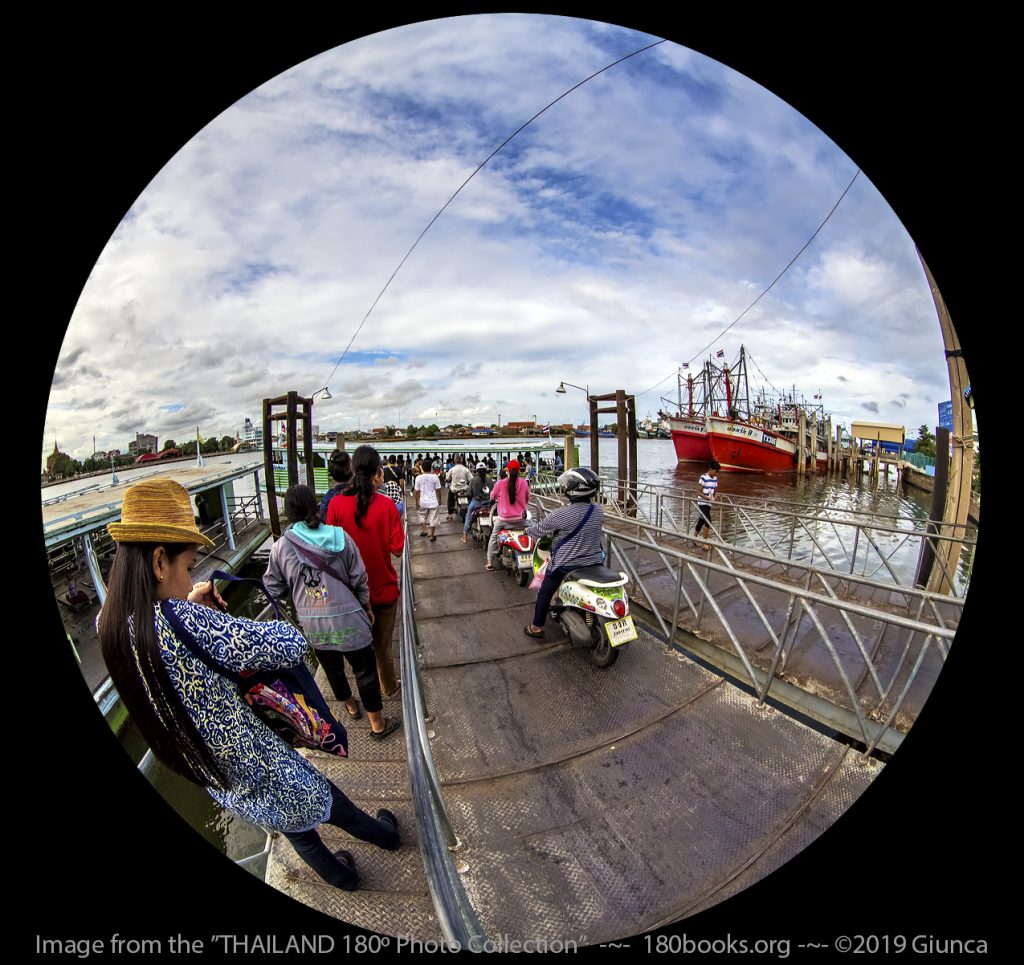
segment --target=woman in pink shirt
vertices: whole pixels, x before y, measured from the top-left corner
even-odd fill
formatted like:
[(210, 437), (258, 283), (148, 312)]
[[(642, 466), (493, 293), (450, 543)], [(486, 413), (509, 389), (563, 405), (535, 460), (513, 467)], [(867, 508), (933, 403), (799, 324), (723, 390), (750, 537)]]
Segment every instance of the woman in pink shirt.
[(519, 478), (520, 465), (517, 460), (512, 459), (506, 466), (507, 476), (496, 483), (491, 491), (491, 499), (496, 502), (496, 513), (487, 549), (487, 557), (486, 570), (493, 570), (496, 553), (498, 532), (501, 528), (512, 526), (521, 526), (530, 496), (530, 489), (527, 480)]

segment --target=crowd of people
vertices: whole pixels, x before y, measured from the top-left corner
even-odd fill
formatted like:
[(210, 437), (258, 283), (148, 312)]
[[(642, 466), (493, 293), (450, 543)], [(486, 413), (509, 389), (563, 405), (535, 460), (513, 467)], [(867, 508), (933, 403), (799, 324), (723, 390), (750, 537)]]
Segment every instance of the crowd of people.
[[(371, 815), (360, 808), (256, 714), (237, 684), (247, 674), (297, 666), (312, 646), (335, 699), (343, 706), (350, 726), (367, 714), (370, 740), (386, 740), (402, 726), (399, 717), (385, 713), (384, 702), (400, 693), (392, 642), (401, 589), (394, 562), (406, 543), (400, 507), (411, 497), (420, 513), (421, 535), (434, 541), (441, 508), (440, 489), (448, 487), (448, 519), (453, 519), (455, 493), (466, 492), (471, 510), (495, 499), (500, 523), (522, 521), (537, 468), (530, 454), (498, 464), (492, 456), (424, 454), (383, 458), (372, 446), (361, 446), (352, 453), (336, 451), (327, 463), (332, 485), (321, 500), (304, 484), (289, 487), (283, 505), (291, 526), (272, 548), (263, 586), (272, 599), (291, 597), (302, 630), (283, 620), (258, 621), (232, 616), (212, 581), (193, 585), (191, 574), (200, 547), (214, 545), (197, 527), (187, 489), (169, 478), (146, 479), (125, 491), (120, 521), (107, 526), (116, 546), (106, 601), (97, 622), (102, 650), (112, 681), (155, 756), (172, 770), (206, 789), (223, 807), (268, 830), (283, 833), (299, 855), (324, 881), (348, 891), (359, 887), (359, 873), (351, 851), (330, 852), (315, 829), (325, 822), (342, 828), (355, 837), (390, 851), (400, 847), (400, 834), (395, 814), (383, 807)], [(491, 568), (495, 548), (493, 535), (486, 567)], [(346, 674), (346, 665), (354, 677), (357, 700)], [(574, 564), (570, 551), (558, 571)]]

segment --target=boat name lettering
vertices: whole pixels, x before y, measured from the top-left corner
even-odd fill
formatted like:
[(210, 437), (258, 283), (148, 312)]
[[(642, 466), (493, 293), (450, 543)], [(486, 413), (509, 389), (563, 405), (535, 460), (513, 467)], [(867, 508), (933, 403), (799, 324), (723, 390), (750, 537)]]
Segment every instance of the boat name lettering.
[(750, 437), (754, 436), (755, 432), (752, 428), (744, 426), (738, 426), (731, 424), (729, 424), (726, 431), (738, 435), (742, 435)]
[(762, 443), (774, 446), (777, 445), (777, 440), (775, 436), (767, 433), (762, 433)]

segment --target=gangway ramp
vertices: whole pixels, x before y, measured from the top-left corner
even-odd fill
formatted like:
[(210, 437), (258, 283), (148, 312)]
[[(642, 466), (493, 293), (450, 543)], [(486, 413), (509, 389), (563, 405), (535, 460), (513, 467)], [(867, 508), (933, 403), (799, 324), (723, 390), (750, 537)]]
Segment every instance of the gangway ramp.
[(460, 542), (457, 524), (442, 522), (435, 542), (411, 534), (412, 568), (424, 693), (431, 720), (431, 745), (451, 823), (462, 842), (463, 884), (487, 935), (601, 942), (629, 935), (684, 917), (763, 877), (810, 842), (858, 797), (883, 765), (781, 713), (672, 650), (644, 630), (610, 669), (598, 669), (549, 622), (545, 640), (532, 640), (522, 633), (532, 614), (534, 594), (500, 572), (486, 572), (481, 550)]

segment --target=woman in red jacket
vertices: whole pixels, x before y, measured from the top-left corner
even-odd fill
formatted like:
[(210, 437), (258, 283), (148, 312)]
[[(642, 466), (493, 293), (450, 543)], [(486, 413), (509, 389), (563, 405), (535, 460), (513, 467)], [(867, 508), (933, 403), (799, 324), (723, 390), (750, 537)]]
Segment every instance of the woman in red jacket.
[(374, 618), (372, 627), (373, 645), (382, 695), (388, 698), (398, 693), (400, 684), (396, 676), (392, 651), (392, 640), (399, 594), (398, 576), (391, 558), (401, 554), (405, 541), (403, 524), (394, 501), (376, 491), (384, 482), (383, 466), (379, 454), (372, 446), (359, 446), (352, 455), (353, 478), (347, 489), (332, 499), (328, 507), (326, 524), (342, 527), (356, 544), (366, 568), (369, 580), (370, 603)]

